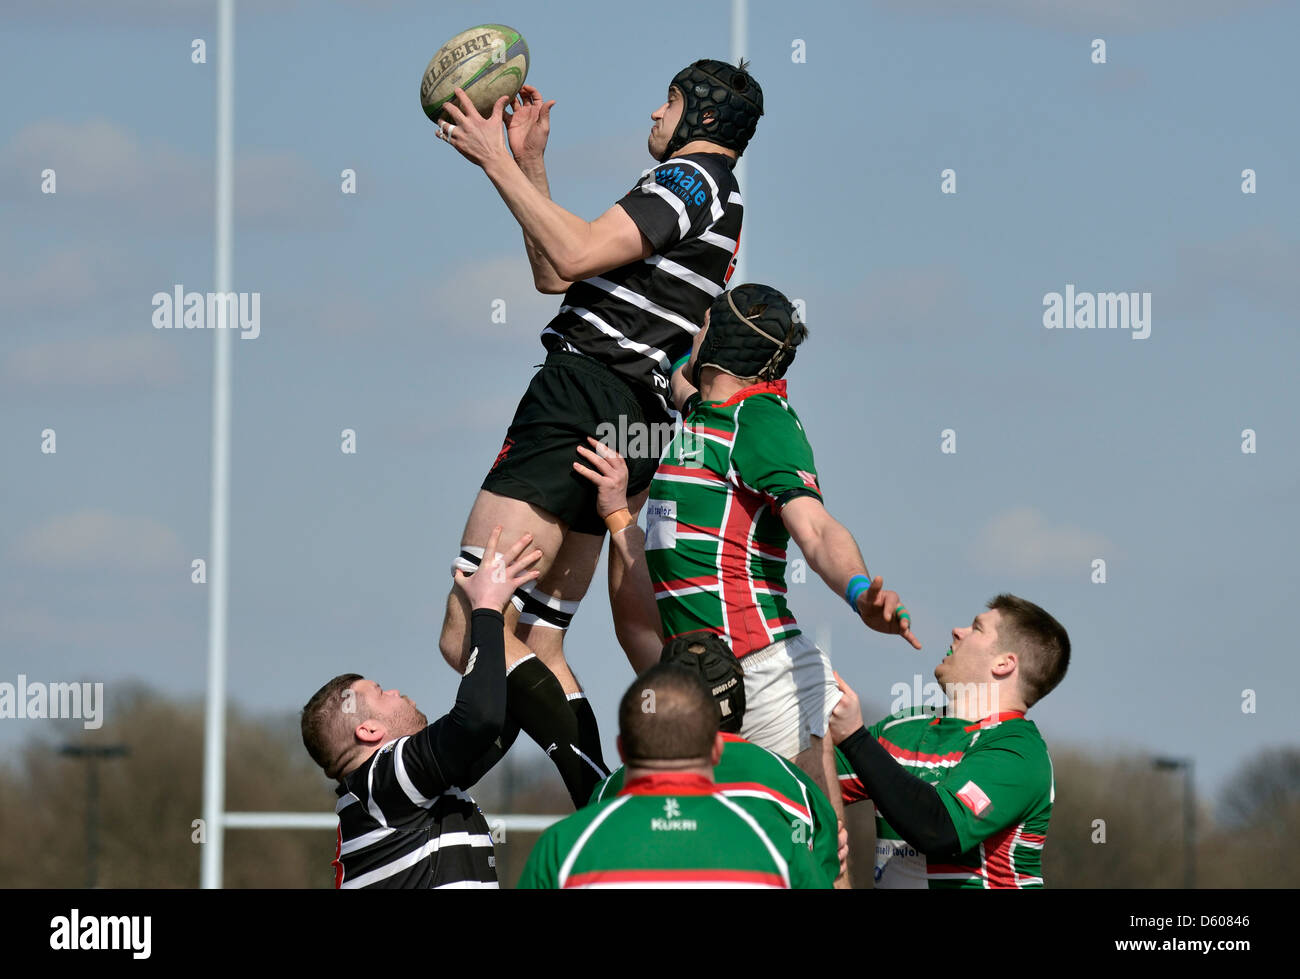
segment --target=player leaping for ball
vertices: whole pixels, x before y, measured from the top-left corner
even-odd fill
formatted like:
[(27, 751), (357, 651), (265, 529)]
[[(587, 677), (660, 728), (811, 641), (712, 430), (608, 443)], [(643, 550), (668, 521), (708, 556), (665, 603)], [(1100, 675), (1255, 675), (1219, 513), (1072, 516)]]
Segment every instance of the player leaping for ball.
[[(741, 737), (794, 761), (827, 794), (843, 817), (828, 723), (840, 695), (828, 657), (799, 626), (786, 601), (786, 550), (792, 537), (812, 569), (841, 596), (869, 629), (901, 636), (920, 649), (898, 595), (870, 577), (854, 536), (825, 509), (809, 440), (786, 396), (785, 374), (807, 332), (786, 296), (765, 285), (743, 284), (714, 300), (686, 367), (675, 372), (672, 383), (683, 414), (682, 427), (666, 450), (651, 485), (644, 542), (634, 526), (615, 535), (610, 563), (625, 567), (629, 584), (614, 614), (624, 621), (619, 636), (635, 669), (654, 656), (659, 618), (665, 640), (702, 629), (724, 636), (744, 668), (747, 704)], [(598, 509), (607, 516), (624, 512), (622, 485), (627, 470), (616, 453), (595, 441), (579, 450), (590, 465), (573, 464), (599, 488)]]
[[(551, 201), (544, 161), (551, 106), (534, 87), (524, 86), (507, 115), (505, 97), (497, 101), (489, 118), (482, 118), (459, 88), (438, 134), (484, 171), (521, 227), (537, 290), (565, 296), (558, 313), (541, 334), (549, 355), (526, 391), (466, 522), (458, 566), (471, 571), (482, 555), (469, 542), (484, 540), (492, 526), (503, 525), (508, 540), (529, 532), (544, 554), (541, 580), (517, 597), (507, 652), (510, 717), (544, 748), (558, 768), (577, 807), (605, 775), (596, 721), (563, 655), (562, 637), (594, 574), (606, 528), (595, 508), (595, 489), (571, 469), (576, 445), (608, 423), (623, 432), (669, 424), (669, 380), (675, 362), (687, 356), (710, 303), (723, 292), (739, 245), (743, 203), (732, 169), (753, 135), (763, 109), (761, 88), (741, 65), (701, 59), (675, 75), (665, 103), (654, 112), (647, 148), (659, 165), (644, 172), (631, 191), (594, 221), (584, 220)], [(459, 671), (468, 652), (468, 605), (454, 589), (449, 597), (440, 644), (447, 661)], [(637, 511), (658, 461), (658, 452), (629, 460), (631, 509)], [(611, 562), (611, 596), (623, 588)]]

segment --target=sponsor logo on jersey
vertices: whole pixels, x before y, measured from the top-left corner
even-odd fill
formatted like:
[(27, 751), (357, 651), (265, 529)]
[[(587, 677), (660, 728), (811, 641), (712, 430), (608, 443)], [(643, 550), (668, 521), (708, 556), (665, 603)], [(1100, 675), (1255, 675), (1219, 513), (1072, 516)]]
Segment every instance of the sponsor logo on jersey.
[(676, 546), (677, 515), (677, 505), (675, 500), (664, 500), (648, 499), (645, 508), (646, 516), (645, 550), (672, 549)]
[(665, 818), (656, 818), (651, 820), (651, 831), (666, 831), (679, 830), (694, 831), (698, 827), (695, 820), (679, 818), (681, 814), (680, 806), (676, 798), (668, 798), (665, 802), (664, 808)]
[(797, 474), (808, 488), (819, 489), (817, 485), (817, 478), (815, 474), (802, 470), (797, 470)]
[(956, 794), (957, 798), (961, 800), (976, 816), (981, 816), (991, 805), (991, 800), (975, 782), (969, 780)]
[(702, 205), (709, 199), (704, 177), (686, 172), (679, 166), (659, 168), (654, 173), (657, 182), (672, 191), (688, 203)]

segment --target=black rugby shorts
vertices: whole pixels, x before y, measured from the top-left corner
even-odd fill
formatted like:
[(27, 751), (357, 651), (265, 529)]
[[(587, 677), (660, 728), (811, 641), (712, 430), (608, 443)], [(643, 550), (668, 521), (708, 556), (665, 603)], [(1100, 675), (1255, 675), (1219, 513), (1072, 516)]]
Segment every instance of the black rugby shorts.
[[(574, 462), (588, 463), (576, 451), (579, 444), (589, 447), (587, 437), (608, 439), (609, 429), (600, 430), (602, 423), (612, 425), (615, 432), (635, 431), (635, 425), (647, 425), (646, 409), (629, 384), (604, 365), (585, 355), (564, 351), (550, 352), (522, 396), (498, 456), (482, 484), (482, 489), (536, 505), (568, 524), (571, 530), (602, 536), (607, 528), (596, 510), (597, 487), (571, 467)], [(658, 456), (648, 452), (641, 458), (628, 458), (629, 498), (647, 488), (658, 465)], [(653, 421), (666, 423), (667, 418), (658, 413)]]

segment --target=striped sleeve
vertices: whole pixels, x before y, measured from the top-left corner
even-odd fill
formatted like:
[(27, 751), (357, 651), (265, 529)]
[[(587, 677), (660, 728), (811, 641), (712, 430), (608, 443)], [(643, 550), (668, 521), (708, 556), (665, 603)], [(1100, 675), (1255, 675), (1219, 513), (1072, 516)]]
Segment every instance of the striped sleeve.
[(700, 167), (684, 159), (670, 159), (657, 167), (646, 171), (636, 186), (617, 203), (625, 210), (657, 252), (662, 253), (684, 239), (698, 234), (707, 226), (722, 216), (722, 203), (717, 200), (718, 189), (713, 179)]
[(761, 493), (776, 510), (795, 497), (805, 495), (822, 500), (811, 446), (798, 419), (779, 400), (765, 396), (748, 399), (736, 414), (736, 433), (731, 459), (743, 484)]

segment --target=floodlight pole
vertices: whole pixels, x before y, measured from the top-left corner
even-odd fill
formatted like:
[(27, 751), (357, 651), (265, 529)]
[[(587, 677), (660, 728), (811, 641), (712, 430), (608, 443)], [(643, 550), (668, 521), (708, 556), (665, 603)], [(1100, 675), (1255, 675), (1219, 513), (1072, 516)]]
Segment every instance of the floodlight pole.
[[(212, 331), (214, 342), (210, 548), (208, 565), (209, 615), (203, 790), (204, 841), (201, 846), (200, 886), (205, 889), (222, 887), (226, 727), (226, 663), (228, 572), (228, 537), (231, 395), (230, 303), (218, 303), (218, 321)], [(233, 86), (234, 0), (218, 0), (217, 46), (215, 291), (223, 295), (231, 290), (231, 248), (233, 185), (232, 149), (233, 139)]]
[(98, 885), (99, 840), (99, 781), (98, 764), (99, 760), (125, 756), (129, 751), (128, 746), (119, 744), (106, 745), (65, 744), (58, 749), (61, 755), (85, 760), (87, 764), (86, 871), (86, 889), (95, 889)]
[[(739, 59), (746, 56), (748, 48), (748, 0), (732, 0), (731, 9), (731, 56), (733, 63), (738, 63)], [(747, 191), (745, 159), (742, 155), (737, 161), (733, 172), (743, 198)], [(746, 281), (744, 275), (744, 251), (737, 253), (736, 265), (728, 285), (732, 287), (739, 285)], [(750, 224), (747, 207), (743, 223), (747, 228)], [(746, 235), (745, 241), (752, 243), (752, 233)]]
[(1194, 781), (1194, 759), (1188, 758), (1157, 757), (1152, 761), (1157, 769), (1170, 771), (1181, 770), (1184, 777), (1183, 824), (1184, 860), (1184, 889), (1195, 889), (1196, 874), (1195, 869), (1196, 831)]

